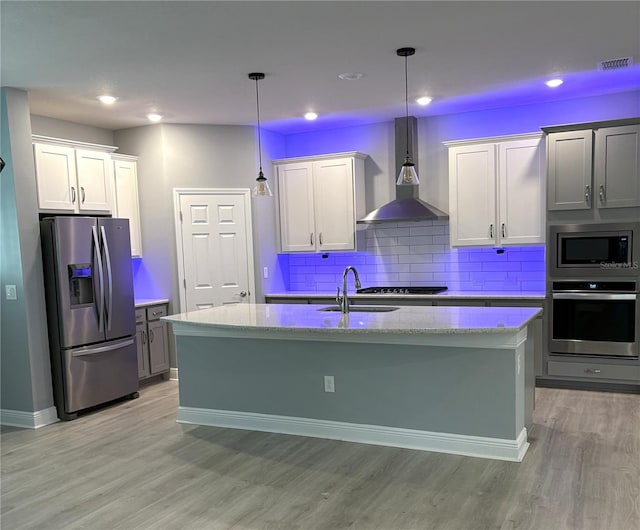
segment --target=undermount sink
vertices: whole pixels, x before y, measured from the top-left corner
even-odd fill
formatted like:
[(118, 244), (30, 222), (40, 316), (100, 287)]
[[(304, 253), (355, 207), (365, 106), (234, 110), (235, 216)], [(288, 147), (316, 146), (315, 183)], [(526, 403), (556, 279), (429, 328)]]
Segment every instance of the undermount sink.
[[(350, 306), (349, 312), (387, 312), (394, 311), (399, 309), (399, 307), (391, 306)], [(328, 307), (321, 308), (317, 311), (336, 312), (341, 312), (341, 308), (338, 306), (330, 306)]]

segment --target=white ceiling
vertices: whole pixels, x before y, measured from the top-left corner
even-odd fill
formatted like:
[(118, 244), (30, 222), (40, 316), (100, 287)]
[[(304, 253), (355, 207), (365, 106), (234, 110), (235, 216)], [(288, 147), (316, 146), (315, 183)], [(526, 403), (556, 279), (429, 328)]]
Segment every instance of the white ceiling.
[[(436, 99), (429, 108), (410, 103), (410, 114), (420, 116), (610, 91), (640, 89), (640, 2), (547, 1), (543, 2), (309, 1), (207, 1), (203, 2), (109, 1), (38, 2), (1, 0), (0, 4), (1, 36), (1, 84), (28, 90), (32, 113), (113, 130), (149, 124), (144, 115), (153, 110), (165, 115), (164, 122), (200, 124), (255, 124), (255, 82), (248, 79), (248, 72), (265, 72), (266, 78), (259, 82), (261, 121), (265, 128), (286, 133), (386, 120), (404, 115), (404, 61), (394, 50), (410, 45), (418, 51), (408, 59), (410, 99), (427, 93)], [(633, 55), (636, 64), (626, 71), (596, 72), (598, 61)], [(564, 86), (551, 91), (541, 83), (554, 73), (567, 76)], [(104, 107), (94, 98), (107, 90), (120, 98), (114, 106)], [(356, 81), (339, 80), (338, 73), (361, 72), (365, 77)], [(310, 109), (321, 114), (312, 124), (300, 116)]]

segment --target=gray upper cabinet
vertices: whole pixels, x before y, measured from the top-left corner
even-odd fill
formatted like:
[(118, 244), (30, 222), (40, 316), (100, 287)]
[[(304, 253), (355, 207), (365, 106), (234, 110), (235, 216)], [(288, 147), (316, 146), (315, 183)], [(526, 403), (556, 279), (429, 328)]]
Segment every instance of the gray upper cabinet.
[(632, 125), (630, 126), (604, 128), (595, 131), (595, 151), (594, 164), (597, 190), (593, 190), (597, 193), (596, 205), (601, 208), (632, 207), (640, 207), (640, 125)]
[(640, 207), (640, 124), (615, 127), (592, 128), (549, 133), (547, 138), (548, 210), (582, 210), (596, 208)]

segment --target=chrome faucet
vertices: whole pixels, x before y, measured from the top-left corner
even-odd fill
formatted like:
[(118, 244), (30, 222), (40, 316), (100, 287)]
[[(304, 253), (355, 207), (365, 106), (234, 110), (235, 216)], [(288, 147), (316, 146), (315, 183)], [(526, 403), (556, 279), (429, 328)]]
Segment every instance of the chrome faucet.
[(351, 266), (347, 266), (344, 271), (343, 275), (343, 279), (342, 296), (340, 296), (340, 289), (338, 286), (337, 291), (336, 301), (340, 307), (342, 314), (349, 314), (349, 303), (347, 291), (347, 276), (350, 269), (354, 274), (356, 290), (362, 287), (360, 282), (358, 273), (355, 267)]

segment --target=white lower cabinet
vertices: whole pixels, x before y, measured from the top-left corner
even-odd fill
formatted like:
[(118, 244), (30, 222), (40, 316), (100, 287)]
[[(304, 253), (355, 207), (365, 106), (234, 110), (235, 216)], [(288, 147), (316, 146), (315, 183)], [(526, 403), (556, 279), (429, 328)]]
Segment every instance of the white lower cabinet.
[(137, 175), (137, 157), (125, 155), (115, 154), (112, 155), (114, 170), (115, 192), (115, 216), (121, 218), (128, 218), (130, 227), (131, 251), (132, 257), (142, 257), (142, 244), (140, 220)]
[(277, 177), (280, 246), (281, 252), (305, 252), (348, 251), (356, 249), (356, 219), (365, 214), (364, 191), (364, 160), (367, 156), (354, 152), (274, 161), (274, 173)]
[(538, 134), (511, 137), (466, 141), (446, 142), (449, 149), (449, 190), (450, 234), (452, 247), (473, 246), (494, 246), (540, 244), (545, 242), (545, 174), (542, 136)]
[(170, 369), (169, 346), (169, 335), (167, 323), (158, 319), (168, 314), (168, 304), (159, 304), (154, 306), (136, 308), (136, 335), (138, 366), (138, 378), (143, 379), (160, 374), (168, 373)]
[(113, 168), (110, 154), (117, 148), (110, 146), (106, 146), (74, 142), (54, 138), (34, 136), (34, 154), (39, 210), (62, 213), (84, 213), (107, 214), (114, 212)]

